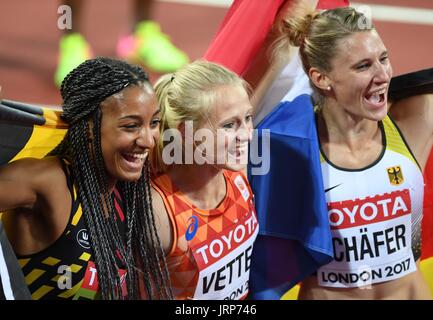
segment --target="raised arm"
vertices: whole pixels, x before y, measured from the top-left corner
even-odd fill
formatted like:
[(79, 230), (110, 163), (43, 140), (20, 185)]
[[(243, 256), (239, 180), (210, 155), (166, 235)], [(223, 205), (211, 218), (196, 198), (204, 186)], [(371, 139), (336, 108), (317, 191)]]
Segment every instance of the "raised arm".
[[(30, 185), (28, 177), (25, 179), (26, 173), (20, 170), (21, 164), (17, 163), (15, 164), (7, 165), (0, 167), (0, 212), (18, 207), (31, 207), (36, 200), (36, 192), (32, 186)], [(2, 99), (1, 85), (0, 87), (0, 102)]]
[(403, 99), (393, 103), (390, 112), (391, 115), (396, 122), (402, 132), (414, 155), (423, 170), (424, 168), (433, 145), (433, 93), (431, 94), (426, 94), (418, 95)]
[(389, 112), (399, 127), (416, 158), (423, 170), (433, 145), (433, 68), (431, 68), (397, 76), (392, 79), (388, 96), (390, 101), (392, 101)]
[(0, 168), (0, 211), (5, 211), (19, 207), (26, 208), (32, 208), (37, 198), (37, 193), (31, 182), (25, 178), (24, 173), (20, 169), (20, 165), (13, 165), (12, 164)]
[(298, 54), (298, 49), (289, 44), (288, 38), (281, 41), (284, 36), (279, 29), (285, 17), (293, 15), (301, 15), (312, 8), (316, 8), (318, 0), (310, 0), (306, 1), (286, 1), (276, 17), (273, 26), (256, 57), (244, 74), (244, 78), (249, 82), (253, 89), (253, 93), (251, 101), (254, 108), (254, 114), (261, 119), (272, 110), (262, 110), (262, 108), (268, 109), (278, 104), (281, 100), (290, 90), (294, 84), (294, 80), (299, 77), (299, 73), (303, 73), (301, 63), (293, 63), (293, 66), (286, 68), (294, 59)]
[(62, 186), (66, 187), (65, 179), (58, 159), (52, 158), (43, 160), (35, 159), (22, 159), (0, 167), (0, 211), (5, 211), (17, 208), (33, 209), (34, 205), (39, 200), (43, 200), (49, 202), (50, 199), (62, 193), (67, 192), (67, 190), (58, 189)]
[(15, 161), (0, 168), (0, 211), (6, 211), (2, 218), (10, 241), (15, 251), (23, 255), (32, 254), (44, 249), (57, 240), (65, 229), (71, 214), (72, 199), (68, 184), (59, 159), (55, 157), (40, 159), (29, 158)]

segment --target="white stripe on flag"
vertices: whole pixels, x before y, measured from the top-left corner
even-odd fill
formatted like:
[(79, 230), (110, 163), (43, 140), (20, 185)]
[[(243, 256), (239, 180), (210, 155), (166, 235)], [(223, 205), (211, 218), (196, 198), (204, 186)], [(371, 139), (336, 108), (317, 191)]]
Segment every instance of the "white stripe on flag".
[(8, 300), (15, 300), (11, 286), (10, 279), (7, 266), (6, 263), (3, 253), (3, 249), (0, 241), (0, 277), (2, 284), (5, 297)]
[(159, 1), (168, 2), (179, 3), (183, 4), (187, 4), (200, 5), (217, 7), (226, 8), (230, 7), (233, 1), (234, 0), (161, 0)]

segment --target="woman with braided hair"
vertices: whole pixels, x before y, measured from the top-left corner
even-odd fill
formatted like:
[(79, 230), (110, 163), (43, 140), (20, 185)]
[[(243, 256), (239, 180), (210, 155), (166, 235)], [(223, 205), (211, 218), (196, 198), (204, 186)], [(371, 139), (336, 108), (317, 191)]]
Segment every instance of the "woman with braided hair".
[(67, 75), (61, 86), (63, 105), (62, 119), (70, 126), (63, 141), (44, 159), (22, 159), (0, 168), (0, 211), (7, 211), (3, 218), (10, 240), (21, 265), (33, 299), (85, 298), (120, 299), (137, 299), (143, 297), (151, 299), (170, 299), (171, 295), (164, 255), (156, 230), (151, 203), (149, 179), (148, 155), (159, 135), (159, 113), (155, 95), (145, 72), (140, 68), (121, 61), (105, 58), (97, 58), (84, 62)]

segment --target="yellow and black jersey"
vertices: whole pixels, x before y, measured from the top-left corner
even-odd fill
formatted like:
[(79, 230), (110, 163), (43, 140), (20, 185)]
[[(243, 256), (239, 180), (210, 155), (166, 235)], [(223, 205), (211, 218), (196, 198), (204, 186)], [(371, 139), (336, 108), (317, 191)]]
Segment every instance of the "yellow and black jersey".
[[(93, 258), (92, 246), (77, 192), (71, 166), (63, 160), (63, 165), (72, 199), (72, 206), (69, 221), (62, 235), (49, 247), (37, 253), (26, 256), (18, 256), (18, 260), (21, 266), (33, 299), (98, 299), (98, 281), (97, 272)], [(112, 195), (116, 212), (119, 230), (124, 239), (125, 233), (125, 219), (122, 207), (122, 200), (116, 188)], [(119, 270), (120, 275), (124, 274), (124, 270)], [(122, 265), (121, 261), (117, 262)]]

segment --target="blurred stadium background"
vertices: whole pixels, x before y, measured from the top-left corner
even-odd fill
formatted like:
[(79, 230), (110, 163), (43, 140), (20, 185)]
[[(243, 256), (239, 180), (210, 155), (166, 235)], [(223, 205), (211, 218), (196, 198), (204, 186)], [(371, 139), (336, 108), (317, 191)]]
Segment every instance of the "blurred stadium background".
[[(57, 26), (58, 14), (57, 9), (61, 2), (57, 0), (0, 0), (0, 84), (3, 88), (3, 97), (23, 101), (48, 105), (58, 105), (61, 101), (59, 93), (53, 82), (53, 76), (57, 61), (58, 40), (61, 34)], [(393, 66), (395, 75), (433, 66), (433, 0), (362, 0), (351, 4), (356, 5), (370, 5), (375, 24), (388, 48)], [(160, 23), (164, 32), (169, 34), (175, 44), (190, 55), (191, 60), (201, 57), (212, 39), (232, 0), (158, 0), (155, 4), (153, 18)], [(114, 56), (117, 38), (128, 31), (128, 19), (131, 19), (131, 7), (134, 1), (106, 0), (85, 0), (84, 34), (91, 44), (96, 55)], [(153, 73), (150, 77), (153, 81), (159, 76)]]

